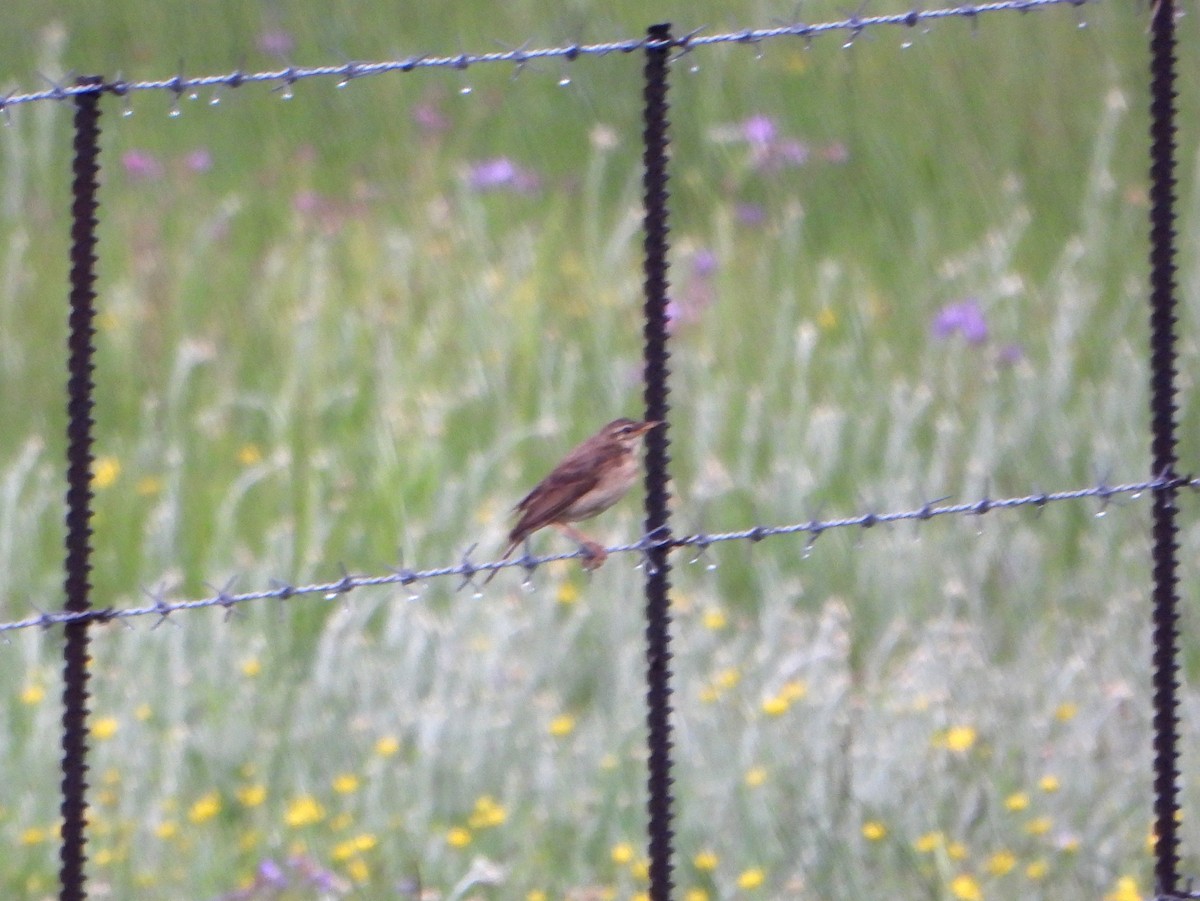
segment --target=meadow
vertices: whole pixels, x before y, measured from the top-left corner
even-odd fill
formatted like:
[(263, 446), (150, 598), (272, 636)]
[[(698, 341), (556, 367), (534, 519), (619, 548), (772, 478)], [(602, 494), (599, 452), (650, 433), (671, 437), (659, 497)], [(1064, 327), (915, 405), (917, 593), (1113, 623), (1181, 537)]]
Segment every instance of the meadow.
[[(641, 406), (640, 58), (621, 55), (525, 67), (485, 66), (174, 97), (164, 91), (103, 102), (94, 601), (100, 607), (361, 574), (498, 556), (514, 502), (577, 440)], [(1146, 10), (1102, 3), (859, 34), (696, 50), (672, 67), (672, 464), (675, 531), (722, 530), (1143, 479), (1147, 476)], [(731, 543), (673, 557), (678, 898), (1107, 899), (1129, 901), (1152, 891), (1148, 496), (825, 534)], [(572, 561), (502, 573), (484, 590), (443, 580), (140, 620), (94, 628), (90, 896), (174, 898), (642, 898), (645, 890), (643, 623), (637, 557), (621, 554), (590, 575)], [(86, 4), (18, 4), (0, 38), (0, 90), (40, 88), (36, 78), (94, 71), (129, 78), (318, 64), (637, 36), (655, 20), (714, 31), (847, 15), (837, 4), (585, 4), (427, 5), (407, 16), (382, 3), (123, 3), (91, 18)], [(61, 606), (70, 107), (46, 102), (13, 110), (0, 141), (0, 615), (7, 621)], [(0, 650), (0, 893), (34, 899), (56, 896), (61, 631), (14, 632)], [(1181, 472), (1193, 471), (1200, 414), (1190, 400), (1198, 344), (1196, 65), (1181, 65)], [(1183, 873), (1196, 873), (1200, 701), (1189, 682), (1200, 664), (1185, 611)], [(639, 538), (640, 490), (590, 527), (608, 544)], [(1182, 498), (1184, 607), (1197, 581), (1195, 501)], [(558, 535), (536, 536), (535, 552), (570, 551)], [(1198, 45), (1194, 16), (1180, 21), (1184, 52)]]

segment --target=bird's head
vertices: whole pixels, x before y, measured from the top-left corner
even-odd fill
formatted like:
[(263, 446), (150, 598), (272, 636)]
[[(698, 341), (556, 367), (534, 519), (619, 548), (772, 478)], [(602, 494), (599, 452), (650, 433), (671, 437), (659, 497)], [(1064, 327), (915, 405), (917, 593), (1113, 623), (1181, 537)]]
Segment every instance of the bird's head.
[(625, 418), (619, 418), (609, 423), (601, 430), (601, 434), (605, 439), (619, 444), (628, 451), (636, 450), (644, 435), (652, 429), (662, 424), (661, 422), (652, 420), (639, 422)]

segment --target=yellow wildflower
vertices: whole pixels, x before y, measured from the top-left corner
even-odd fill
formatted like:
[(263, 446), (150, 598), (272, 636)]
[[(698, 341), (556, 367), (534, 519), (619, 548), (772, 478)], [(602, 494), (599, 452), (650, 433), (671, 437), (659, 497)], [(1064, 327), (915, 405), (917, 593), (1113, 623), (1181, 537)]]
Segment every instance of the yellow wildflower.
[(27, 705), (35, 705), (41, 702), (45, 696), (45, 689), (40, 683), (30, 683), (23, 688), (20, 697), (21, 702)]
[(760, 868), (752, 868), (744, 871), (738, 876), (737, 885), (741, 890), (751, 890), (760, 887), (765, 880), (765, 876), (764, 871)]
[(164, 483), (161, 477), (151, 475), (142, 477), (135, 485), (135, 493), (143, 497), (150, 497), (161, 493), (164, 487)]
[(252, 465), (262, 461), (262, 450), (255, 444), (251, 443), (242, 446), (237, 453), (238, 462), (244, 465)]
[(172, 838), (178, 834), (178, 823), (174, 820), (165, 820), (158, 824), (155, 829), (155, 834), (159, 839), (166, 840)]
[(885, 825), (878, 821), (869, 821), (864, 823), (861, 830), (863, 837), (870, 841), (878, 841), (883, 839), (887, 834), (887, 829)]
[(377, 836), (371, 833), (361, 833), (352, 839), (353, 847), (360, 852), (365, 852), (371, 850), (377, 846), (378, 842)]
[(267, 793), (266, 786), (259, 784), (243, 786), (237, 789), (236, 794), (237, 799), (245, 808), (251, 808), (259, 806), (265, 801)]
[(1043, 816), (1032, 819), (1024, 826), (1025, 830), (1028, 834), (1036, 836), (1044, 835), (1049, 832), (1052, 827), (1052, 821), (1050, 817)]
[(1141, 894), (1138, 888), (1136, 880), (1132, 877), (1128, 876), (1120, 876), (1113, 891), (1104, 896), (1104, 901), (1141, 901)]
[(808, 684), (803, 680), (791, 680), (782, 687), (780, 692), (780, 696), (790, 702), (800, 700), (806, 697), (808, 692)]
[(301, 795), (290, 802), (284, 815), (285, 824), (293, 828), (300, 828), (318, 823), (325, 818), (326, 814), (321, 804), (314, 797), (307, 795)]
[(353, 882), (360, 884), (365, 884), (369, 879), (370, 875), (369, 868), (365, 862), (360, 858), (355, 858), (347, 864), (347, 873)]
[(763, 700), (762, 707), (763, 712), (769, 716), (779, 716), (786, 712), (790, 706), (788, 700), (779, 695), (775, 695)]
[(390, 757), (397, 753), (399, 749), (399, 742), (397, 738), (389, 735), (380, 737), (376, 742), (374, 748), (376, 755), (383, 757)]
[(982, 901), (983, 895), (981, 888), (975, 878), (968, 874), (959, 874), (950, 882), (950, 890), (953, 896), (961, 901)]
[(505, 822), (507, 814), (503, 806), (490, 796), (485, 795), (477, 799), (474, 810), (469, 818), (468, 825), (475, 829), (499, 826)]
[(92, 483), (97, 490), (108, 488), (116, 481), (122, 469), (119, 461), (116, 457), (106, 456), (95, 459), (93, 464)]
[(944, 835), (939, 831), (924, 833), (914, 843), (914, 847), (917, 852), (922, 853), (929, 853), (934, 851), (944, 844)]
[(714, 678), (714, 684), (717, 688), (727, 690), (732, 688), (738, 684), (740, 680), (740, 672), (735, 668), (727, 668), (717, 673)]
[(1016, 866), (1017, 860), (1014, 854), (1007, 850), (1002, 850), (991, 855), (986, 862), (986, 869), (991, 875), (998, 876), (1003, 876), (1010, 872)]
[(965, 753), (973, 747), (977, 739), (977, 731), (969, 725), (959, 725), (949, 728), (946, 732), (943, 739), (946, 749), (956, 753)]
[(1029, 797), (1025, 792), (1017, 792), (1010, 795), (1005, 799), (1004, 804), (1005, 808), (1010, 811), (1022, 811), (1028, 808), (1030, 802)]
[(195, 824), (199, 824), (212, 819), (220, 812), (221, 808), (220, 796), (215, 790), (204, 795), (195, 801), (189, 809), (188, 816), (189, 821)]

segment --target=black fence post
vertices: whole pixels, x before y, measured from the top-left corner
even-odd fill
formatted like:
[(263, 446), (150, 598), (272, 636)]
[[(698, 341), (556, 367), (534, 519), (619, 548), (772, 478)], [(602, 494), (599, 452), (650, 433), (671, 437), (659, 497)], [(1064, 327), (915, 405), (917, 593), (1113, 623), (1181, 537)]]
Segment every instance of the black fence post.
[(644, 195), (645, 349), (644, 394), (646, 419), (663, 422), (646, 437), (646, 532), (652, 543), (645, 551), (647, 668), (649, 892), (652, 901), (668, 901), (671, 895), (672, 860), (671, 729), (669, 570), (669, 482), (667, 304), (668, 275), (667, 100), (669, 54), (672, 46), (669, 25), (651, 26), (646, 51), (644, 102)]
[(1179, 852), (1177, 829), (1179, 779), (1178, 756), (1178, 622), (1179, 618), (1177, 497), (1178, 487), (1174, 482), (1177, 459), (1176, 384), (1177, 341), (1175, 283), (1175, 95), (1175, 0), (1155, 0), (1151, 7), (1151, 61), (1150, 308), (1152, 475), (1172, 482), (1154, 491), (1153, 516), (1153, 650), (1155, 879), (1157, 893), (1169, 896), (1177, 895)]
[[(96, 220), (98, 179), (100, 89), (76, 94), (70, 284), (67, 462), (65, 589), (67, 611), (82, 613), (90, 611), (91, 491), (93, 382)], [(89, 619), (78, 619), (65, 624), (62, 736), (62, 827), (60, 897), (64, 901), (80, 901), (87, 897), (84, 864), (86, 860), (88, 713)], [(103, 80), (94, 76), (78, 79), (78, 86), (99, 86)]]

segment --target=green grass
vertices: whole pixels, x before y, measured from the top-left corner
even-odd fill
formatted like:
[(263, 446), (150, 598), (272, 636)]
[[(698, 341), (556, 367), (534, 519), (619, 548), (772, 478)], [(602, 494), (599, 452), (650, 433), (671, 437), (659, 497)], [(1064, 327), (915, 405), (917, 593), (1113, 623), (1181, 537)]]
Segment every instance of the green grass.
[[(575, 62), (567, 88), (555, 63), (519, 75), (499, 66), (298, 85), (293, 100), (250, 86), (168, 116), (168, 96), (105, 99), (97, 438), (111, 481), (97, 488), (95, 603), (131, 606), (161, 587), (172, 599), (295, 582), (453, 562), (477, 541), (476, 560), (500, 553), (509, 507), (569, 446), (608, 419), (640, 410), (640, 60), (613, 56)], [(672, 95), (672, 283), (696, 308), (672, 339), (672, 447), (676, 530), (723, 530), (880, 510), (1142, 478), (1147, 472), (1144, 16), (1114, 4), (1071, 10), (940, 23), (903, 50), (904, 32), (873, 30), (844, 50), (836, 38), (705, 49), (675, 67)], [(679, 897), (820, 898), (1118, 897), (1123, 876), (1151, 890), (1148, 498), (1109, 506), (1082, 503), (862, 531), (722, 545), (673, 572)], [(640, 571), (618, 556), (591, 577), (569, 564), (542, 568), (528, 591), (507, 571), (479, 598), (453, 581), (246, 605), (226, 623), (219, 609), (94, 629), (92, 896), (217, 898), (250, 880), (263, 861), (299, 857), (336, 873), (346, 897), (388, 897), (415, 874), (441, 897), (632, 897), (644, 888), (644, 716)], [(127, 4), (96, 24), (71, 8), (57, 33), (32, 5), (0, 37), (0, 83), (33, 89), (32, 72), (101, 71), (137, 78), (275, 64), (253, 47), (268, 26), (293, 33), (295, 64), (480, 49), (638, 34), (652, 19), (719, 29), (768, 24), (780, 10), (615, 7), (542, 19), (536, 4), (510, 4), (502, 21), (451, 3), (399, 25), (389, 10), (203, 7)], [(0, 417), (0, 612), (5, 620), (60, 606), (69, 110), (39, 103), (0, 131)], [(28, 630), (0, 651), (0, 770), (11, 787), (0, 807), (6, 896), (54, 895), (60, 633)], [(756, 114), (814, 150), (806, 166), (764, 174), (726, 133)], [(478, 194), (462, 180), (469, 162), (503, 155), (539, 176), (538, 192)], [(984, 345), (930, 336), (937, 310), (974, 296), (990, 325)], [(1181, 234), (1194, 234), (1196, 117), (1184, 102)], [(1199, 423), (1187, 389), (1195, 341), (1184, 337), (1181, 468), (1190, 472)], [(638, 537), (638, 502), (631, 497), (594, 526), (611, 542)], [(1194, 248), (1184, 242), (1182, 333), (1197, 334)], [(1196, 534), (1184, 499), (1183, 585), (1193, 583)], [(121, 163), (132, 150), (151, 154), (163, 172), (139, 181)], [(1184, 689), (1184, 747), (1195, 745), (1198, 700)], [(418, 103), (438, 110), (447, 127), (432, 134), (412, 122)], [(710, 251), (719, 265), (704, 285), (692, 267)], [(808, 21), (846, 14), (829, 4), (801, 11)], [(192, 173), (186, 156), (203, 147), (213, 167)], [(1197, 783), (1185, 756), (1184, 798), (1194, 806)], [(493, 863), (499, 884), (465, 886)], [(555, 536), (537, 536), (535, 550), (567, 550)], [(760, 225), (738, 218), (744, 203), (757, 204)]]

